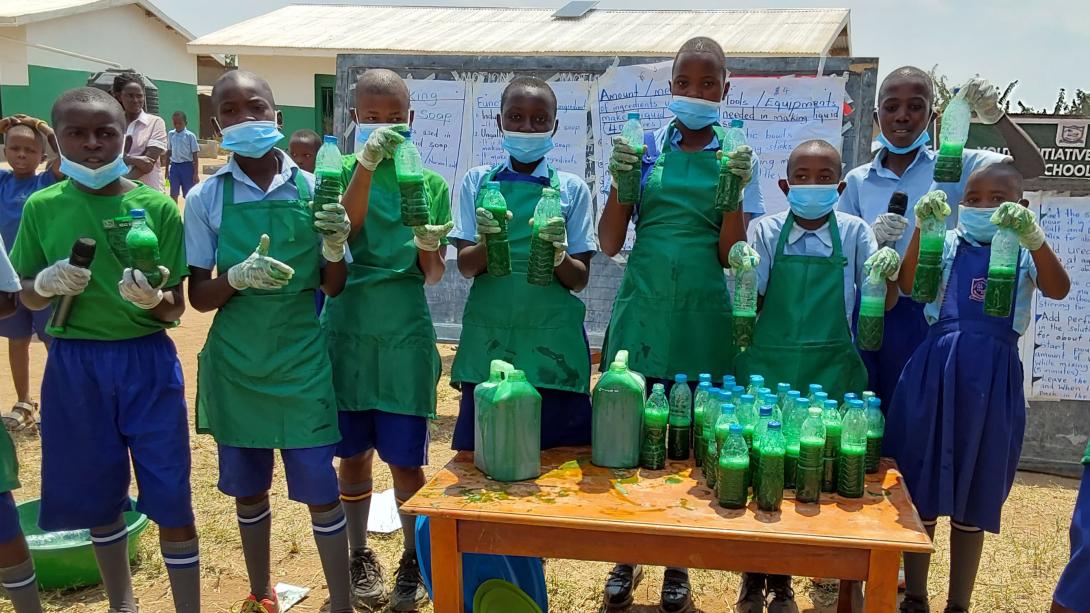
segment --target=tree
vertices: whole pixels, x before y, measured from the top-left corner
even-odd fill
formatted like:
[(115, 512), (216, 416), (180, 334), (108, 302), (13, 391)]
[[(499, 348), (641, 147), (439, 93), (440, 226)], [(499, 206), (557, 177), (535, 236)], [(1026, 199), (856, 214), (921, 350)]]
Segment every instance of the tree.
[[(1061, 88), (1058, 95), (1057, 101), (1050, 114), (1059, 115), (1090, 116), (1090, 91), (1084, 90), (1080, 88), (1076, 90), (1074, 95), (1069, 101), (1067, 98), (1067, 92), (1065, 88)], [(1020, 101), (1018, 104), (1020, 113), (1047, 114), (1051, 111), (1045, 108), (1035, 108), (1024, 104)]]

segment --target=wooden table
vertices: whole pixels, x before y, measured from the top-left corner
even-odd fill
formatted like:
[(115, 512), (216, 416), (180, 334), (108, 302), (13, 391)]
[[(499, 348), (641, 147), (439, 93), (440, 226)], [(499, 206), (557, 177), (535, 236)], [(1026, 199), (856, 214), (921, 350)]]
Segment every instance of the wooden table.
[(757, 572), (866, 581), (866, 613), (890, 613), (896, 608), (899, 559), (902, 552), (932, 552), (932, 547), (893, 460), (885, 459), (877, 475), (869, 475), (862, 499), (846, 499), (826, 493), (819, 504), (803, 504), (786, 497), (779, 513), (758, 512), (754, 501), (744, 510), (727, 510), (716, 505), (712, 491), (695, 479), (692, 462), (669, 462), (665, 470), (613, 470), (591, 465), (589, 447), (552, 449), (542, 454), (543, 473), (537, 480), (514, 483), (493, 482), (474, 467), (471, 453), (461, 452), (401, 509), (406, 512), (431, 517), (432, 575), (436, 613), (463, 613), (461, 552), (637, 563), (668, 566)]

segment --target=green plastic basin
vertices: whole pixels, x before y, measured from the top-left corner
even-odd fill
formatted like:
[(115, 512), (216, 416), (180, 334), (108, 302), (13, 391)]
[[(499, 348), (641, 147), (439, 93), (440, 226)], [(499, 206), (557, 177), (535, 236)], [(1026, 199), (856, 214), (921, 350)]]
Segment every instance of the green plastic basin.
[[(39, 584), (42, 589), (63, 589), (101, 584), (101, 578), (94, 555), (89, 530), (68, 531), (53, 533), (44, 532), (38, 526), (39, 499), (32, 499), (17, 505), (21, 528), (27, 539)], [(140, 536), (148, 526), (149, 521), (145, 514), (130, 510), (123, 515), (128, 529), (128, 548), (130, 564), (134, 561)]]

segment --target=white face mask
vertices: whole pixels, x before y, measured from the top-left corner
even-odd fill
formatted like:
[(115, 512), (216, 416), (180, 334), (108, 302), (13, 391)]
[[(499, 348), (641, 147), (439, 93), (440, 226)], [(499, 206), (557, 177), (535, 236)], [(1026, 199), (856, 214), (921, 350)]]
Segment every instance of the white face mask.
[(72, 180), (91, 189), (98, 190), (129, 173), (130, 168), (124, 161), (124, 154), (120, 155), (112, 161), (97, 168), (91, 168), (70, 160), (61, 154), (60, 171)]

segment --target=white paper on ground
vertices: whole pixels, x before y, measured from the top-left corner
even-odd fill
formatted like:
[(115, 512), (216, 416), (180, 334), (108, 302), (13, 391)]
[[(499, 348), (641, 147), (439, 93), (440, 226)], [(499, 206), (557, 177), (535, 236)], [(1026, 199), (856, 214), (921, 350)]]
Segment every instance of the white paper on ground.
[(388, 489), (376, 495), (373, 495), (369, 512), (367, 530), (369, 532), (387, 534), (402, 529), (393, 489)]
[(286, 611), (304, 599), (310, 591), (310, 588), (296, 586), (284, 583), (277, 583), (274, 588), (277, 595), (280, 611)]

